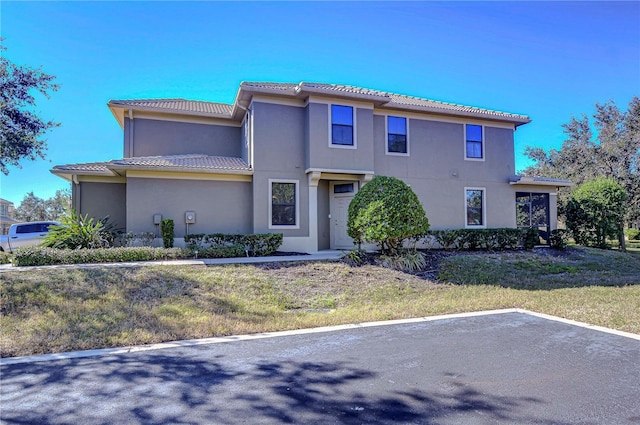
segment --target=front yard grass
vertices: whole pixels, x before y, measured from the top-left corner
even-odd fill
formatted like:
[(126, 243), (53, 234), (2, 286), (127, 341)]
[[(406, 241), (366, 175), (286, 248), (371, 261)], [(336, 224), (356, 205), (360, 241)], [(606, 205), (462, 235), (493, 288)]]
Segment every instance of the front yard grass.
[(160, 266), (148, 267), (55, 269), (0, 272), (0, 355), (4, 357), (152, 343), (175, 340), (282, 330), (503, 308), (522, 308), (640, 334), (640, 252), (624, 253), (574, 247), (565, 252), (550, 250), (485, 254), (465, 254), (448, 256), (441, 260), (439, 281), (431, 281), (418, 276), (371, 265), (356, 267), (337, 262), (214, 266)]

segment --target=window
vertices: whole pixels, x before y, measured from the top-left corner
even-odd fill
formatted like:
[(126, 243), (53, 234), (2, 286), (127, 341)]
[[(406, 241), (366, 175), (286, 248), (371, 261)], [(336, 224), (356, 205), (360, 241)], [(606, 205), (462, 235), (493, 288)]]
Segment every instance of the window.
[(346, 184), (335, 184), (334, 187), (334, 192), (335, 194), (348, 193), (353, 193), (354, 191), (354, 185), (353, 183), (350, 183)]
[(350, 146), (354, 146), (353, 110), (351, 106), (331, 105), (331, 144), (335, 145)]
[(466, 139), (465, 156), (466, 159), (483, 159), (483, 127), (479, 125), (466, 124), (465, 129), (465, 137)]
[(406, 118), (389, 116), (387, 118), (387, 153), (406, 154), (408, 153), (407, 135), (407, 123)]
[(485, 227), (485, 211), (484, 207), (485, 203), (485, 190), (482, 188), (465, 188), (466, 214), (466, 220), (465, 227)]
[(274, 181), (270, 180), (270, 197), (271, 201), (270, 206), (270, 228), (299, 228), (298, 192), (298, 181), (286, 180)]

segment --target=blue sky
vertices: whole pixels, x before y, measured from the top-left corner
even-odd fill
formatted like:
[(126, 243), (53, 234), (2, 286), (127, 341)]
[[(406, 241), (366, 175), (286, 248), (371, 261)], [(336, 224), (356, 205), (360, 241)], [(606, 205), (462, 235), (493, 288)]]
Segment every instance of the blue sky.
[(56, 76), (61, 89), (37, 104), (42, 116), (63, 123), (47, 135), (49, 147), (46, 160), (22, 161), (23, 169), (12, 167), (8, 176), (0, 175), (0, 196), (18, 205), (28, 191), (46, 199), (69, 184), (48, 172), (56, 164), (103, 161), (122, 157), (122, 132), (106, 105), (110, 99), (181, 97), (191, 99), (233, 103), (240, 81), (319, 82), (346, 84), (528, 115), (534, 120), (516, 131), (516, 167), (521, 170), (529, 164), (523, 154), (525, 146), (559, 147), (563, 140), (561, 125), (574, 116), (593, 113), (595, 103), (614, 100), (623, 110), (634, 95), (640, 95), (640, 2), (256, 2), (3, 2), (0, 7), (4, 54), (14, 63), (36, 67)]

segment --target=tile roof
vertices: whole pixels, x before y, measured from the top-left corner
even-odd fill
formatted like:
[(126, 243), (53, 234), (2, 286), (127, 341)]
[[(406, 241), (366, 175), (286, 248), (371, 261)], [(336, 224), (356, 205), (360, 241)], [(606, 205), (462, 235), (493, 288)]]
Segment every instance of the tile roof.
[(221, 170), (241, 170), (246, 171), (250, 170), (249, 166), (243, 159), (234, 157), (227, 157), (193, 154), (191, 155), (157, 156), (149, 157), (135, 157), (116, 160), (111, 161), (110, 164), (129, 168), (134, 167), (144, 167), (169, 169), (173, 168), (186, 169)]
[(163, 110), (169, 112), (180, 112), (195, 113), (230, 116), (233, 109), (233, 105), (223, 103), (189, 100), (180, 98), (174, 99), (145, 99), (123, 100), (111, 100), (108, 105), (127, 107), (134, 107), (157, 110)]
[(108, 167), (107, 168), (108, 162), (96, 162), (94, 163), (78, 163), (74, 164), (58, 165), (54, 167), (54, 170), (83, 173), (102, 173), (111, 174)]
[(445, 102), (412, 96), (398, 94), (348, 85), (304, 82), (298, 84), (263, 82), (242, 82), (241, 88), (260, 91), (265, 90), (272, 92), (280, 91), (284, 94), (292, 94), (286, 92), (294, 92), (299, 96), (305, 93), (315, 93), (345, 97), (363, 97), (374, 101), (380, 106), (428, 111), (452, 114), (460, 114), (484, 117), (502, 118), (521, 123), (526, 123), (530, 121), (528, 115), (516, 114), (488, 109)]
[(206, 172), (250, 173), (251, 169), (242, 158), (213, 156), (196, 154), (180, 155), (125, 158), (106, 162), (69, 164), (55, 166), (52, 171), (57, 174), (85, 174), (114, 176), (118, 175), (117, 170), (142, 169), (161, 171)]

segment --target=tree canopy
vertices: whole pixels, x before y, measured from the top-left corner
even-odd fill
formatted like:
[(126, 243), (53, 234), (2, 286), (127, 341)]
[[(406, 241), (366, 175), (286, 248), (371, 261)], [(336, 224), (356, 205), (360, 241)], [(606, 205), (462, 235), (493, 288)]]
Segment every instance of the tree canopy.
[[(626, 111), (621, 111), (613, 101), (595, 105), (592, 121), (584, 114), (579, 118), (573, 117), (562, 127), (567, 138), (559, 150), (553, 149), (546, 151), (541, 148), (527, 147), (525, 154), (536, 163), (525, 170), (523, 174), (569, 179), (578, 186), (596, 177), (610, 178), (617, 182), (627, 194), (626, 215), (627, 220), (640, 220), (640, 98), (636, 96), (630, 102)], [(565, 206), (568, 199), (568, 192), (564, 191), (561, 201)]]
[(16, 219), (27, 222), (30, 221), (56, 220), (63, 216), (65, 211), (69, 209), (71, 205), (71, 193), (70, 189), (65, 189), (56, 191), (55, 195), (49, 199), (45, 199), (35, 196), (33, 191), (28, 193), (23, 199), (15, 211)]
[(625, 250), (623, 228), (624, 214), (627, 196), (622, 187), (612, 179), (599, 177), (582, 184), (573, 192), (566, 206), (567, 226), (576, 242), (583, 245), (603, 248), (607, 248), (607, 238), (618, 238), (621, 250)]
[[(46, 142), (42, 137), (49, 129), (61, 125), (56, 122), (43, 120), (32, 110), (36, 105), (36, 99), (32, 93), (34, 90), (49, 99), (49, 91), (56, 91), (60, 87), (52, 82), (56, 77), (43, 73), (40, 68), (36, 69), (16, 65), (11, 62), (2, 54), (0, 58), (0, 171), (6, 175), (9, 173), (8, 166), (20, 166), (20, 160), (25, 159), (34, 160), (39, 157), (43, 159), (47, 147)], [(0, 46), (0, 53), (7, 49)]]

